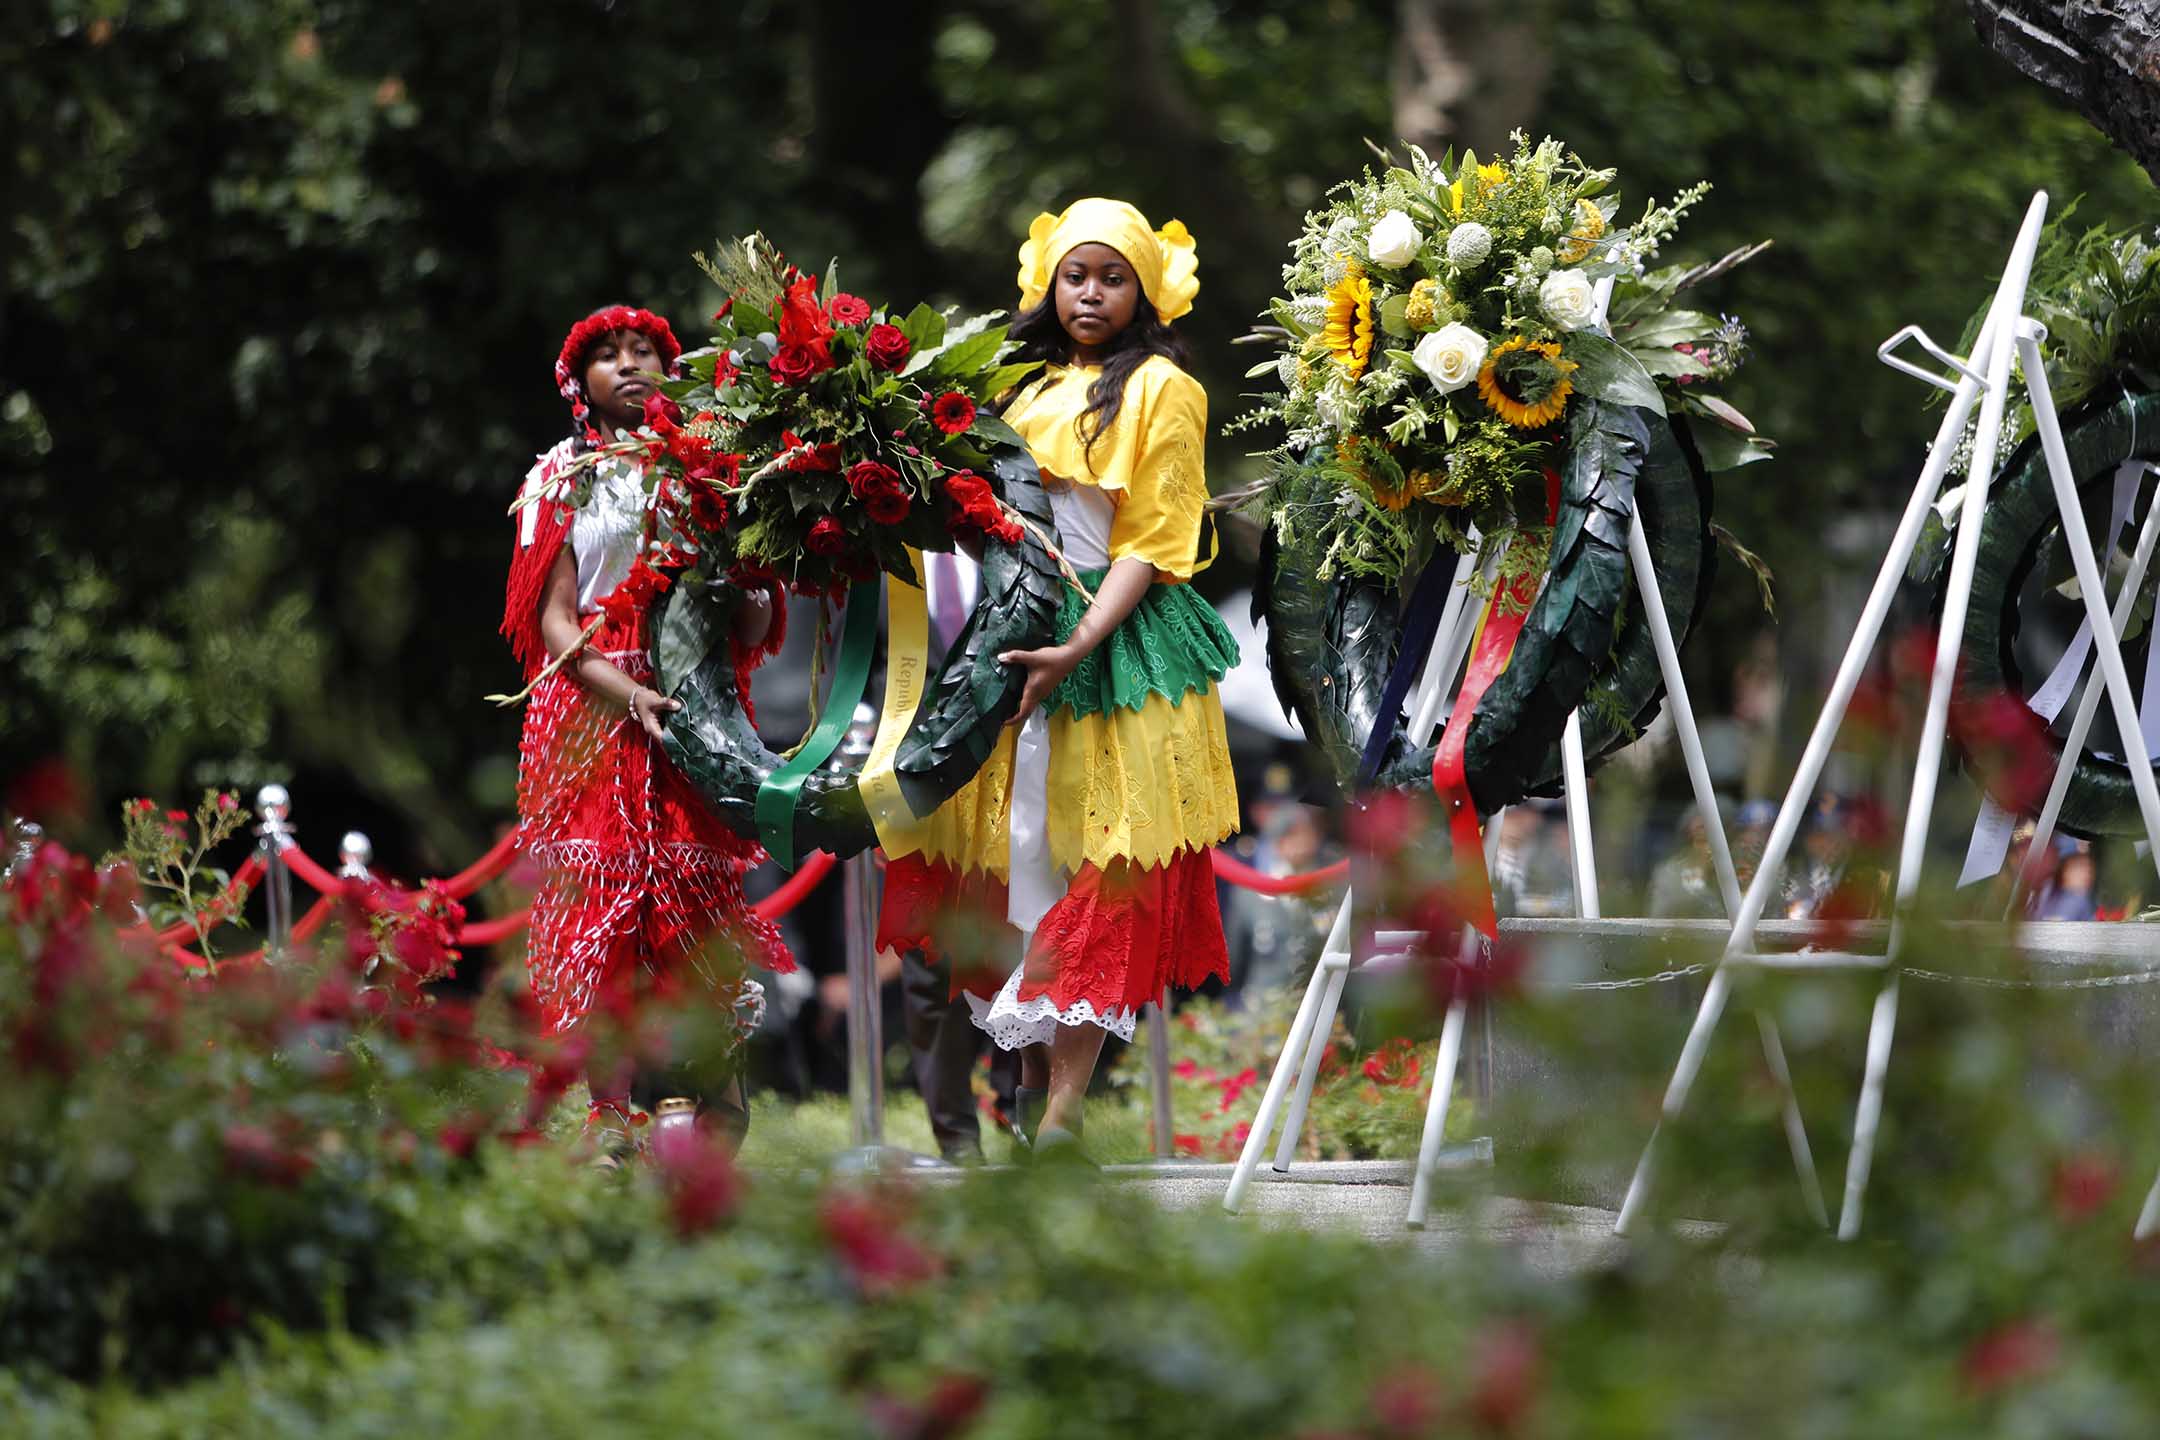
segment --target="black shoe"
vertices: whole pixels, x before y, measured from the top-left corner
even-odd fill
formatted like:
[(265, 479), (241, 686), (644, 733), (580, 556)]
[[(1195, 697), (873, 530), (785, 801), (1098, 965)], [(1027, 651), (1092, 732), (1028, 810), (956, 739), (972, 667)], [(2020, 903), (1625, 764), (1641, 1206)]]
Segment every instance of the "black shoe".
[(1024, 1152), (1032, 1147), (1047, 1106), (1047, 1088), (1039, 1089), (1017, 1086), (1014, 1093), (1012, 1136), (1017, 1146)]
[(1084, 1151), (1078, 1132), (1056, 1127), (1045, 1127), (1038, 1133), (1033, 1146), (1033, 1156), (1035, 1163), (1041, 1166), (1065, 1166), (1089, 1169), (1100, 1168)]
[(940, 1155), (948, 1164), (965, 1167), (976, 1167), (986, 1164), (986, 1156), (979, 1141), (971, 1138), (962, 1138), (940, 1143)]

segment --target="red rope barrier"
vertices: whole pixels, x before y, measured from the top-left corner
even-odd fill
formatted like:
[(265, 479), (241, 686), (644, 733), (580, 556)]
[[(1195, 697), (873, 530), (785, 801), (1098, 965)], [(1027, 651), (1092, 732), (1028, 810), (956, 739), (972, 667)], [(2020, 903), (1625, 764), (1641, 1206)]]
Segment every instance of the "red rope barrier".
[(1258, 893), (1275, 896), (1301, 894), (1345, 880), (1350, 865), (1347, 859), (1318, 870), (1281, 876), (1270, 876), (1239, 861), (1220, 848), (1211, 850), (1211, 859), (1216, 875), (1229, 883)]
[(337, 908), (337, 898), (325, 895), (315, 902), (292, 927), (291, 940), (302, 941), (309, 939), (325, 925)]
[(468, 924), (461, 927), (455, 938), (459, 946), (485, 946), (494, 944), (524, 929), (529, 925), (531, 917), (530, 906), (501, 918)]
[(452, 898), (462, 900), (493, 879), (508, 867), (518, 848), (519, 831), (514, 827), (500, 838), (491, 849), (465, 869), (443, 881), (441, 889)]
[(791, 911), (821, 882), (837, 863), (829, 852), (817, 851), (808, 856), (790, 878), (768, 896), (753, 902), (751, 909), (761, 918), (769, 921), (778, 919)]
[[(1214, 872), (1223, 881), (1258, 893), (1275, 896), (1302, 894), (1345, 880), (1350, 865), (1347, 859), (1315, 871), (1279, 876), (1264, 874), (1217, 847), (1209, 852)], [(295, 942), (309, 940), (329, 922), (346, 892), (347, 881), (316, 863), (295, 845), (281, 852), (292, 872), (321, 896), (294, 925), (290, 936)], [(814, 851), (780, 887), (750, 906), (762, 919), (775, 920), (794, 910), (830, 873), (838, 862), (829, 852)], [(517, 852), (518, 831), (512, 830), (464, 870), (440, 883), (443, 890), (455, 899), (469, 895), (504, 871)], [(459, 945), (481, 947), (498, 943), (530, 926), (530, 907), (505, 916), (462, 926), (455, 937)], [(182, 967), (197, 971), (210, 967), (205, 957), (177, 942), (193, 935), (193, 925), (181, 924), (150, 935)], [(259, 881), (266, 866), (257, 852), (235, 872), (231, 885), (248, 889)], [(220, 963), (235, 964), (261, 959), (261, 950)]]

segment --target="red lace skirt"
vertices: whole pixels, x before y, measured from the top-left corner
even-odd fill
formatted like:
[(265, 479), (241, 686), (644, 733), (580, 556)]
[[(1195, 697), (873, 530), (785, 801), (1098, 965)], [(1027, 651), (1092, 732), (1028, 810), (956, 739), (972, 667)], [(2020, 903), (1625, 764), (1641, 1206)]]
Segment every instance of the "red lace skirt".
[[(627, 994), (641, 976), (670, 985), (696, 975), (717, 988), (734, 989), (730, 974), (743, 962), (783, 972), (795, 967), (775, 927), (750, 911), (740, 890), (743, 872), (765, 859), (760, 847), (731, 833), (669, 764), (641, 726), (560, 673), (540, 683), (528, 704), (521, 744), (518, 796), (523, 845), (541, 870), (527, 947), (531, 990), (552, 1032), (577, 1024), (603, 992)], [(595, 637), (594, 648), (637, 681), (650, 681), (650, 664), (633, 625), (611, 623)]]
[(1014, 932), (1004, 924), (1005, 886), (985, 871), (961, 872), (914, 855), (889, 862), (879, 929), (879, 944), (903, 948), (915, 942), (930, 952), (954, 955), (954, 993), (967, 993), (978, 1024), (1006, 1049), (1048, 1041), (1060, 1025), (1094, 1023), (1130, 1041), (1140, 1007), (1159, 998), (1166, 987), (1192, 989), (1212, 977), (1228, 980), (1229, 965), (1212, 865), (1205, 850), (1184, 850), (1165, 865), (1144, 868), (1125, 862), (1081, 866), (1064, 895), (1042, 918), (1022, 965), (1009, 973), (993, 962), (967, 965), (962, 945), (944, 943), (954, 926), (975, 932), (992, 925), (1010, 941)]

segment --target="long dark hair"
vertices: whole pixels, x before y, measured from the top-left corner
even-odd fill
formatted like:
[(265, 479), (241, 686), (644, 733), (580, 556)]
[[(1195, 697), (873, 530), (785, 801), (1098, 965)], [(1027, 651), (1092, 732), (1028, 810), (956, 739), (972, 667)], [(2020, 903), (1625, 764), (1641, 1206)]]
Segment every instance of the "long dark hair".
[[(1127, 380), (1149, 357), (1160, 355), (1188, 371), (1191, 363), (1191, 347), (1170, 323), (1163, 321), (1153, 303), (1142, 295), (1131, 323), (1110, 342), (1100, 376), (1089, 386), (1087, 407), (1075, 424), (1091, 460), (1092, 444), (1117, 420)], [(1008, 333), (1022, 345), (1014, 360), (1037, 360), (1060, 364), (1070, 363), (1074, 343), (1058, 319), (1054, 285), (1038, 304), (1019, 314)], [(1042, 381), (1040, 376), (1014, 395), (1013, 399)]]

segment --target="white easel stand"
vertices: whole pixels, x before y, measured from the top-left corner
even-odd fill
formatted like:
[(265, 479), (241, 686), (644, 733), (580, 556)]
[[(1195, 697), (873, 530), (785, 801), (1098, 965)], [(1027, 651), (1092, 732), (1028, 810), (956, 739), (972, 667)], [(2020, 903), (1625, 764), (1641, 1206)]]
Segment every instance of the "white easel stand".
[[(1881, 970), (1837, 1234), (1849, 1240), (1859, 1231), (1895, 1023), (1906, 916), (1919, 884), (1951, 697), (2010, 379), (2011, 354), (2018, 353), (2056, 497), (2062, 528), (2092, 625), (2101, 676), (2124, 735), (2142, 733), (2119, 645), (2117, 620), (2104, 612), (2104, 590), (2037, 345), (2046, 330), (2021, 311), (2047, 205), (2046, 192), (2037, 192), (2030, 204), (1972, 355), (1962, 360), (1943, 351), (1915, 325), (1899, 330), (1877, 349), (1883, 362), (1953, 395), (1785, 799), (1667, 1088), (1659, 1124), (1647, 1141), (1614, 1229), (1624, 1235), (1640, 1214), (1651, 1182), (1658, 1134), (1680, 1114), (1720, 1017), (1736, 966)], [(1981, 409), (1957, 531), (1902, 842), (1887, 954), (1775, 955), (1755, 950), (1756, 930), (1897, 590), (1976, 398)], [(2131, 744), (2130, 767), (2153, 857), (2160, 864), (2160, 794), (2144, 747)], [(1909, 337), (1955, 374), (1955, 382), (1892, 354)], [(2081, 746), (2066, 745), (2051, 802), (2057, 812)], [(2140, 1222), (2140, 1234), (2160, 1223), (2160, 1184), (2156, 1184)], [(2138, 547), (2149, 563), (2154, 536), (2149, 514)], [(2115, 609), (2124, 618), (2135, 597), (2134, 580)], [(2088, 685), (2084, 713), (2098, 698)]]
[[(1352, 959), (1353, 893), (1346, 891), (1223, 1199), (1226, 1210), (1237, 1211), (1279, 1117), (1284, 1122), (1273, 1168), (1288, 1173)], [(1631, 517), (1628, 541), (1631, 567), (1651, 632), (1698, 809), (1702, 816), (1728, 915), (1740, 905), (1737, 879), (1639, 510)], [(1467, 604), (1470, 556), (1460, 558), (1406, 733), (1414, 744), (1429, 738), (1477, 628), (1477, 607)], [(1422, 1228), (1429, 1210), (1431, 1177), (1438, 1163), (1467, 1017), (1467, 999), (1458, 995), (1445, 1015), (1406, 1222), (1411, 1229)], [(1562, 739), (1563, 780), (1578, 919), (1601, 919), (1590, 824), (1585, 760), (1579, 713), (1570, 713)], [(1817, 1177), (1775, 1021), (1757, 1014), (1766, 1061), (1780, 1092), (1785, 1130), (1804, 1192), (1819, 1223), (1827, 1223)], [(1380, 955), (1398, 952), (1420, 938), (1408, 932), (1381, 932), (1374, 938)], [(1462, 962), (1477, 963), (1482, 955), (1482, 936), (1465, 926)], [(1491, 871), (1498, 834), (1497, 814), (1488, 823), (1486, 864)], [(1595, 308), (1601, 325), (1613, 283), (1599, 281)], [(1293, 1069), (1298, 1087), (1286, 1117), (1281, 1112)]]

